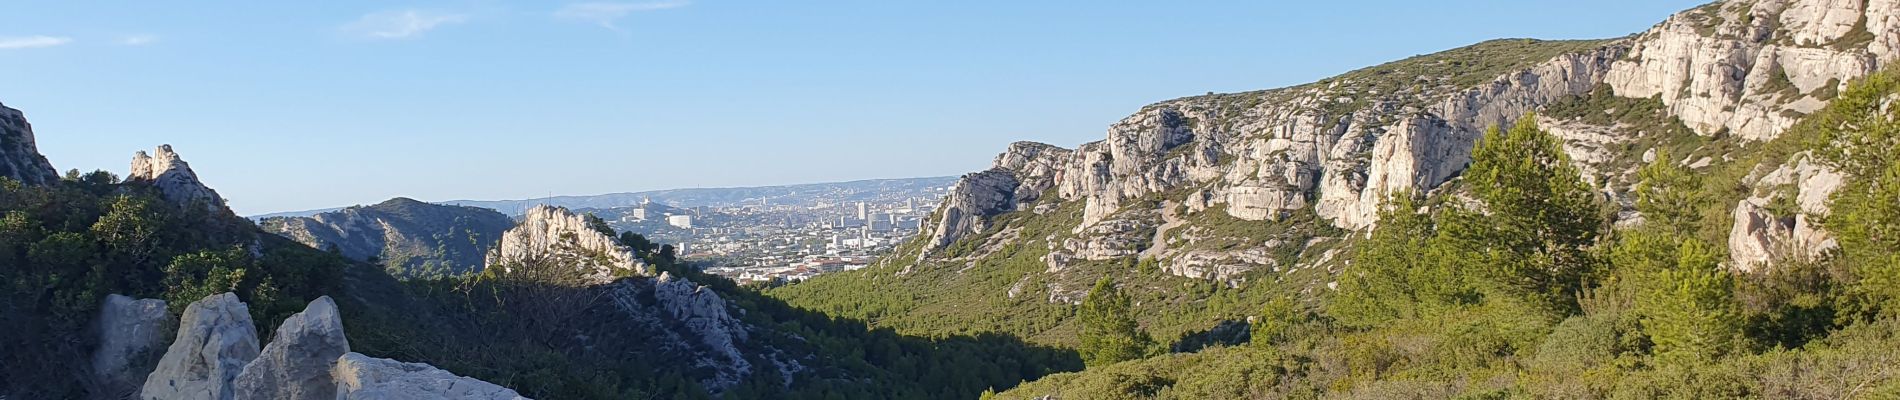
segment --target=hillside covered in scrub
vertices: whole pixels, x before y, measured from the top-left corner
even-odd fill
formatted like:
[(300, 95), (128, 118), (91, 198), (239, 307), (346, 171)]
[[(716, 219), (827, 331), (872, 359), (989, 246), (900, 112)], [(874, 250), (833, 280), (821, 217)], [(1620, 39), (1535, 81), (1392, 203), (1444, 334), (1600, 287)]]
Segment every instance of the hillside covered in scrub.
[(1000, 394), (1012, 398), (1376, 398), (1519, 397), (1564, 398), (1738, 397), (1855, 398), (1896, 390), (1881, 346), (1893, 347), (1886, 228), (1881, 210), (1895, 203), (1881, 183), (1893, 148), (1890, 63), (1900, 58), (1900, 27), (1889, 24), (1900, 4), (1787, 0), (1732, 0), (1686, 10), (1640, 34), (1602, 41), (1498, 40), (1362, 69), (1315, 83), (1262, 91), (1189, 97), (1155, 103), (1110, 126), (1106, 139), (1070, 148), (1027, 142), (1013, 144), (984, 171), (963, 176), (923, 236), (877, 266), (768, 290), (788, 303), (918, 335), (1004, 332), (1039, 344), (1076, 349), (1090, 366), (1081, 373), (1055, 375)]

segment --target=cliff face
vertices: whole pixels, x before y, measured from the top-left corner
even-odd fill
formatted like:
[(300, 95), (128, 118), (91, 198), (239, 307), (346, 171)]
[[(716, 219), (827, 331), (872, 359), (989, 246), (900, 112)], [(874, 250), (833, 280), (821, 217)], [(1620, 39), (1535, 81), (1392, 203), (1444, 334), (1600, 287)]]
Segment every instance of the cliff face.
[(584, 217), (559, 207), (538, 206), (527, 211), (519, 224), (503, 233), (495, 249), (486, 258), (488, 266), (531, 260), (544, 257), (558, 257), (579, 262), (572, 267), (582, 269), (593, 280), (604, 283), (611, 280), (617, 272), (630, 272), (636, 275), (650, 275), (646, 264), (634, 256), (632, 251), (617, 244), (614, 238), (590, 228)]
[(33, 130), (21, 111), (0, 104), (0, 175), (29, 184), (44, 184), (57, 181), (58, 177), (55, 169), (45, 157), (38, 152)]
[(1700, 134), (1710, 135), (1722, 132), (1753, 140), (1769, 140), (1792, 125), (1801, 116), (1819, 109), (1845, 81), (1870, 74), (1900, 56), (1900, 2), (1885, 0), (1758, 0), (1719, 2), (1676, 15), (1633, 40), (1630, 57), (1616, 61), (1606, 81), (1621, 96), (1641, 98), (1660, 97), (1674, 115)]
[[(1207, 238), (1167, 236), (1165, 231), (1219, 235), (1196, 221), (1220, 219), (1195, 214), (1214, 211), (1242, 221), (1277, 221), (1308, 214), (1348, 232), (1375, 225), (1379, 205), (1394, 192), (1431, 192), (1458, 175), (1468, 165), (1471, 148), (1484, 131), (1561, 102), (1602, 93), (1631, 101), (1660, 101), (1663, 117), (1680, 123), (1696, 135), (1749, 142), (1771, 139), (1803, 116), (1824, 106), (1849, 80), (1866, 75), (1891, 62), (1900, 50), (1900, 1), (1758, 0), (1720, 2), (1677, 14), (1647, 32), (1617, 40), (1558, 42), (1501, 40), (1385, 64), (1306, 85), (1254, 92), (1190, 97), (1152, 104), (1109, 127), (1105, 140), (1083, 144), (1071, 151), (1035, 144), (1012, 144), (992, 169), (963, 177), (924, 239), (920, 256), (927, 256), (989, 226), (992, 217), (1027, 207), (1037, 199), (1023, 196), (1053, 186), (1058, 197), (1037, 204), (1082, 203), (1082, 219), (1047, 257), (1052, 272), (1075, 260), (1105, 261), (1137, 254), (1162, 260), (1164, 268), (1182, 274), (1223, 279), (1262, 266), (1280, 267), (1265, 255), (1286, 244), (1267, 237), (1233, 236), (1246, 243), (1216, 252), (1188, 250), (1152, 251), (1144, 249)], [(1566, 141), (1565, 149), (1606, 196), (1626, 202), (1631, 163), (1617, 163), (1626, 144), (1657, 140), (1656, 132), (1619, 123), (1595, 124), (1582, 120), (1539, 119)], [(1693, 165), (1698, 169), (1723, 160), (1710, 159)]]
[(334, 247), (344, 256), (357, 260), (380, 259), (396, 274), (413, 276), (440, 273), (455, 275), (479, 271), (485, 261), (485, 254), (515, 222), (498, 212), (485, 208), (439, 205), (403, 198), (397, 198), (373, 205), (353, 207), (306, 217), (282, 217), (265, 219), (258, 224), (265, 230), (319, 249)]
[(1002, 213), (1016, 210), (1018, 205), (1033, 202), (1058, 183), (1065, 172), (1063, 168), (1073, 156), (1073, 151), (1046, 144), (1030, 142), (1016, 142), (994, 160), (991, 169), (963, 176), (950, 191), (935, 223), (927, 225), (920, 234), (928, 244), (920, 256), (926, 256), (968, 235), (981, 232), (988, 227), (989, 218)]

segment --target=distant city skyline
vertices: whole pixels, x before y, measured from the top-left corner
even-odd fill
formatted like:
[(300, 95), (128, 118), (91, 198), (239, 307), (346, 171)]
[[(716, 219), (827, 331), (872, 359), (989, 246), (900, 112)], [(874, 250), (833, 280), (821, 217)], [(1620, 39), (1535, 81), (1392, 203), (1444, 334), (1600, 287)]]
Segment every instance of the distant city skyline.
[(1294, 85), (1381, 63), (1498, 38), (1574, 39), (1619, 37), (1643, 30), (1670, 14), (1705, 2), (1673, 0), (1538, 1), (1196, 2), (775, 2), (696, 0), (545, 3), (451, 0), (396, 3), (356, 0), (318, 3), (201, 2), (191, 7), (132, 1), (21, 3), (0, 18), (0, 101), (24, 111), (38, 134), (38, 146), (58, 169), (107, 170), (124, 175), (133, 152), (168, 143), (242, 215), (368, 204), (399, 196), (426, 200), (515, 199), (697, 187), (726, 187), (954, 175), (980, 170), (1010, 142), (1027, 139), (1068, 147), (1101, 138), (1107, 126), (1152, 102), (1209, 92), (1236, 92)]

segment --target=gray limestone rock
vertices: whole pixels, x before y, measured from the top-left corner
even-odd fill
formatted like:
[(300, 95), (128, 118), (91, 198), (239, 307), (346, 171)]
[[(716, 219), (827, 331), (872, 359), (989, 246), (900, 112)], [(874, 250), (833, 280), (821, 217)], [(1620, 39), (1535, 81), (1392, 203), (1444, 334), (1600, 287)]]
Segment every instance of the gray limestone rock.
[(584, 260), (587, 264), (576, 266), (589, 272), (591, 278), (601, 283), (609, 282), (617, 271), (629, 271), (637, 275), (648, 275), (649, 271), (643, 261), (634, 256), (632, 251), (619, 245), (614, 238), (590, 228), (583, 216), (561, 207), (537, 206), (524, 213), (521, 223), (503, 233), (495, 249), (489, 253), (486, 264), (490, 266), (552, 255), (567, 255)]
[(33, 130), (21, 111), (0, 104), (0, 177), (7, 177), (31, 185), (47, 184), (59, 180), (57, 172), (47, 159), (38, 152)]
[(224, 200), (213, 190), (205, 186), (189, 165), (174, 152), (170, 145), (161, 145), (149, 154), (143, 151), (136, 153), (131, 163), (131, 172), (125, 177), (126, 182), (146, 183), (157, 187), (168, 201), (183, 206), (198, 204), (213, 210), (225, 210)]
[(147, 376), (152, 373), (165, 345), (166, 330), (172, 329), (174, 323), (163, 300), (155, 299), (136, 300), (122, 295), (113, 294), (107, 296), (94, 323), (98, 346), (93, 352), (91, 366), (94, 377), (99, 385), (94, 392), (101, 398), (131, 398), (139, 391)]
[(330, 297), (323, 296), (310, 303), (305, 310), (287, 318), (275, 332), (275, 336), (263, 349), (258, 357), (243, 368), (234, 381), (236, 397), (241, 399), (274, 400), (325, 400), (336, 398), (336, 386), (332, 383), (330, 373), (336, 360), (350, 350), (336, 305)]
[(176, 337), (154, 371), (146, 379), (140, 398), (151, 400), (203, 399), (228, 400), (236, 398), (232, 382), (247, 364), (256, 358), (259, 352), (259, 345), (254, 326), (247, 306), (231, 293), (222, 293), (190, 304), (182, 315)]
[(524, 400), (528, 399), (510, 389), (472, 378), (459, 376), (422, 363), (405, 363), (387, 359), (373, 358), (357, 353), (347, 353), (335, 360), (332, 372), (336, 400)]

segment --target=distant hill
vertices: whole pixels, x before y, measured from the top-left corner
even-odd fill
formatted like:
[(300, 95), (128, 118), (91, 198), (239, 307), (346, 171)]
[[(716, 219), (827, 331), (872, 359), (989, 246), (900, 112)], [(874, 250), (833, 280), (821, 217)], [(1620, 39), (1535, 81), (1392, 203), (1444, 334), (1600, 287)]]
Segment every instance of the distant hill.
[(905, 191), (921, 191), (948, 187), (956, 182), (957, 177), (938, 177), (865, 180), (856, 181), (756, 187), (718, 188), (695, 188), (580, 196), (560, 196), (536, 199), (487, 201), (469, 200), (457, 200), (441, 202), (447, 204), (490, 208), (514, 215), (530, 207), (543, 204), (577, 209), (625, 207), (639, 205), (645, 199), (678, 207), (729, 206), (764, 202), (775, 205), (813, 205), (823, 202), (846, 202), (868, 200), (886, 193)]
[[(440, 204), (489, 208), (514, 216), (535, 205), (547, 205), (577, 209), (601, 209), (634, 206), (646, 199), (679, 207), (726, 206), (764, 202), (775, 205), (815, 205), (822, 202), (847, 202), (869, 200), (892, 192), (918, 192), (946, 188), (955, 183), (957, 176), (883, 179), (773, 186), (718, 188), (691, 188), (576, 196), (561, 196), (533, 199), (503, 200), (455, 200), (436, 202)], [(249, 216), (258, 220), (275, 217), (306, 217), (343, 208), (323, 209), (272, 213)]]
[(496, 211), (484, 208), (433, 204), (406, 198), (397, 198), (369, 206), (356, 206), (320, 213), (307, 217), (274, 217), (262, 219), (259, 224), (266, 231), (290, 238), (315, 248), (324, 249), (334, 246), (346, 257), (357, 260), (380, 259), (395, 276), (457, 275), (477, 270), (483, 264), (486, 251), (495, 244), (501, 233), (513, 226), (512, 219)]

